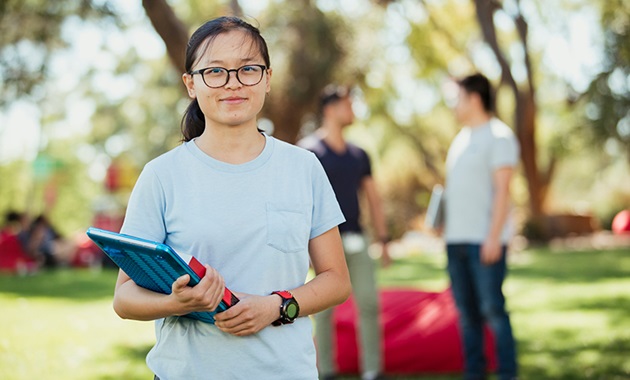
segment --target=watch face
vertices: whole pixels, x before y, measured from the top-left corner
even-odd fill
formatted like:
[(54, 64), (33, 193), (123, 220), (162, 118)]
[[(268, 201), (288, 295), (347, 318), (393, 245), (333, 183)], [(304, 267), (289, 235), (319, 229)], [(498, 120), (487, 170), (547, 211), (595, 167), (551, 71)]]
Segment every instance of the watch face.
[(291, 319), (293, 319), (297, 317), (299, 310), (299, 308), (296, 302), (289, 302), (287, 306), (286, 307), (286, 316)]

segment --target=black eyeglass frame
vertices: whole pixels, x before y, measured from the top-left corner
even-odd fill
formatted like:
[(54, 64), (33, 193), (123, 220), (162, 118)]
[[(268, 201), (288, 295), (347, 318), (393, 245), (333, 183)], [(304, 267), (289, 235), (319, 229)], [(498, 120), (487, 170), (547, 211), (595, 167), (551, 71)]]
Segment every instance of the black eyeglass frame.
[[(236, 69), (229, 69), (222, 67), (208, 67), (189, 72), (188, 74), (192, 76), (196, 74), (200, 74), (205, 85), (210, 88), (220, 88), (225, 86), (229, 82), (230, 78), (230, 73), (235, 71), (235, 75), (238, 82), (245, 86), (253, 86), (257, 85), (261, 82), (264, 75), (268, 68), (266, 65), (258, 64), (248, 64), (240, 67)], [(227, 74), (225, 83), (219, 86), (210, 86), (205, 80), (204, 72), (211, 69), (219, 69), (224, 70)], [(257, 67), (261, 69), (261, 74), (260, 79), (256, 83), (252, 84), (246, 84), (242, 82), (239, 76), (239, 71), (244, 68), (253, 66)]]

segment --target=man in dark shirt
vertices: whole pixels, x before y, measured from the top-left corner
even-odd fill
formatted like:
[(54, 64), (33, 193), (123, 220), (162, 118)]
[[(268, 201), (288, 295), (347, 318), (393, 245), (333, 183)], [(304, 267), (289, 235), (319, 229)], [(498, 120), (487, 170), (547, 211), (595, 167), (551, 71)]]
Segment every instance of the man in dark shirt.
[[(315, 153), (325, 170), (347, 221), (339, 226), (344, 246), (345, 255), (351, 278), (354, 298), (359, 310), (359, 327), (362, 379), (367, 380), (382, 379), (381, 331), (378, 318), (379, 310), (374, 263), (368, 254), (368, 241), (360, 224), (359, 192), (363, 192), (367, 199), (374, 230), (382, 246), (381, 258), (383, 266), (389, 265), (390, 259), (387, 248), (389, 240), (381, 201), (372, 176), (369, 157), (364, 150), (346, 141), (343, 135), (343, 129), (353, 123), (354, 117), (352, 102), (348, 88), (334, 85), (329, 85), (324, 89), (320, 98), (321, 116), (321, 126), (315, 133), (302, 140), (297, 144)], [(334, 379), (332, 314), (333, 310), (329, 309), (315, 315), (319, 373), (321, 379)]]

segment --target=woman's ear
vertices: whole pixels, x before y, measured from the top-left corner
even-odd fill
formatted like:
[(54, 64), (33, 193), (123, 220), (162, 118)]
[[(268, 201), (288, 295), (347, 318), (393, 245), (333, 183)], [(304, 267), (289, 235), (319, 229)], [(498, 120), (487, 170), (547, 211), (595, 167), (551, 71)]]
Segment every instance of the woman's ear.
[(193, 99), (197, 98), (196, 97), (196, 93), (194, 87), (194, 80), (193, 76), (187, 73), (183, 73), (185, 74), (182, 74), (182, 79), (187, 90), (188, 96)]
[(267, 68), (266, 83), (266, 93), (270, 93), (271, 87), (271, 82), (272, 70), (270, 67), (268, 70)]

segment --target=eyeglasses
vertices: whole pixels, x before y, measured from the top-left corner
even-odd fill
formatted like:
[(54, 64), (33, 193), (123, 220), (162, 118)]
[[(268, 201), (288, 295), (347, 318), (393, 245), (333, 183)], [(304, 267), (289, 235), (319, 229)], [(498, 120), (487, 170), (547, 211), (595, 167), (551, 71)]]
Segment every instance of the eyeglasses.
[(229, 82), (230, 76), (230, 72), (235, 72), (237, 80), (243, 85), (248, 86), (254, 86), (261, 82), (264, 73), (267, 68), (265, 65), (248, 65), (235, 69), (228, 69), (221, 67), (212, 67), (204, 68), (190, 72), (188, 73), (192, 76), (199, 73), (207, 87), (214, 88), (219, 88), (224, 86)]

